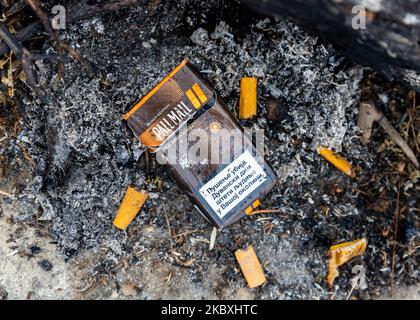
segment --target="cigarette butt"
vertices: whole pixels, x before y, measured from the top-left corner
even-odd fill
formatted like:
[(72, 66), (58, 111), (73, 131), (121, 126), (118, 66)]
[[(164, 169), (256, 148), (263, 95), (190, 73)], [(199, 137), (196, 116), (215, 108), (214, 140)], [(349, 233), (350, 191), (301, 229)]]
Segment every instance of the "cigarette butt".
[(114, 226), (124, 231), (128, 226), (131, 223), (138, 213), (148, 197), (147, 191), (142, 190), (140, 192), (131, 187), (128, 187), (127, 191), (120, 206), (119, 210), (114, 220)]
[(353, 241), (339, 244), (330, 247), (329, 254), (328, 268), (327, 281), (331, 287), (334, 281), (334, 280), (338, 275), (338, 267), (342, 265), (358, 255), (363, 255), (366, 249), (367, 243), (366, 238), (364, 238)]
[(245, 214), (248, 215), (250, 215), (251, 214), (253, 210), (251, 206), (248, 206), (245, 210)]
[(257, 115), (257, 79), (252, 77), (243, 77), (240, 82), (240, 91), (239, 114), (239, 119), (249, 119)]
[(263, 269), (256, 254), (251, 244), (250, 246), (243, 250), (240, 249), (235, 252), (235, 256), (240, 266), (242, 272), (250, 288), (254, 288), (259, 286), (263, 284), (266, 280)]
[(332, 150), (325, 147), (318, 147), (317, 149), (320, 155), (322, 156), (328, 161), (332, 164), (338, 169), (350, 177), (354, 178), (356, 176), (352, 168), (352, 166), (347, 160), (333, 152)]

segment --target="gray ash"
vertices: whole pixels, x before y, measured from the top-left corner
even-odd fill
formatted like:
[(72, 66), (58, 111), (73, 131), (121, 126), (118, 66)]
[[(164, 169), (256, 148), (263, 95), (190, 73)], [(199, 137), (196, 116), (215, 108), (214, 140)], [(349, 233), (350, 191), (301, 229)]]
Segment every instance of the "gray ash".
[[(142, 156), (143, 150), (121, 119), (122, 115), (186, 56), (201, 70), (236, 114), (239, 95), (239, 79), (244, 76), (254, 76), (259, 78), (259, 117), (251, 125), (264, 127), (266, 136), (266, 156), (280, 178), (279, 186), (262, 202), (266, 208), (280, 208), (286, 216), (271, 215), (271, 221), (257, 222), (258, 217), (245, 219), (218, 234), (216, 250), (209, 252), (206, 246), (189, 241), (176, 244), (178, 250), (196, 258), (195, 266), (189, 274), (191, 283), (201, 282), (213, 263), (221, 270), (220, 279), (238, 287), (245, 285), (236, 272), (232, 250), (251, 242), (263, 261), (267, 261), (266, 271), (270, 280), (256, 295), (260, 298), (326, 298), (328, 290), (325, 283), (326, 267), (326, 252), (331, 244), (364, 236), (368, 237), (368, 249), (365, 256), (351, 263), (366, 265), (371, 290), (359, 292), (360, 297), (371, 297), (388, 283), (389, 263), (381, 270), (380, 250), (386, 250), (386, 239), (381, 236), (376, 224), (390, 225), (392, 218), (391, 207), (383, 214), (365, 208), (371, 199), (362, 197), (355, 189), (360, 188), (358, 182), (344, 176), (319, 157), (315, 150), (317, 144), (332, 147), (367, 172), (360, 180), (367, 182), (382, 169), (376, 162), (376, 150), (360, 144), (355, 123), (362, 70), (334, 52), (331, 46), (308, 34), (290, 21), (277, 21), (256, 15), (233, 2), (228, 4), (217, 1), (179, 1), (175, 7), (165, 2), (146, 18), (141, 8), (93, 19), (71, 26), (60, 34), (62, 38), (94, 63), (98, 69), (97, 77), (89, 80), (80, 65), (75, 62), (66, 65), (64, 85), (55, 80), (56, 71), (53, 66), (41, 62), (37, 64), (40, 79), (60, 101), (60, 107), (49, 105), (42, 106), (32, 99), (25, 97), (22, 110), (23, 128), (16, 141), (11, 142), (4, 154), (13, 155), (20, 152), (15, 142), (22, 143), (36, 164), (31, 181), (23, 191), (16, 194), (16, 204), (20, 209), (19, 220), (33, 220), (34, 207), (41, 210), (40, 220), (51, 221), (51, 231), (67, 259), (84, 249), (105, 249), (105, 261), (114, 261), (139, 249), (156, 252), (158, 258), (171, 263), (165, 215), (169, 216), (173, 230), (180, 232), (186, 228), (212, 230), (172, 182), (162, 167), (156, 167), (154, 174), (164, 183), (161, 192), (153, 183), (147, 183)], [(149, 190), (151, 196), (142, 211), (125, 233), (113, 228), (112, 221), (128, 185)], [(351, 270), (344, 267), (336, 283), (337, 297), (345, 297), (350, 287)], [(286, 114), (274, 121), (267, 118), (272, 102), (280, 108), (287, 104)], [(405, 283), (416, 283), (418, 268), (404, 277)], [(156, 230), (153, 237), (143, 231), (151, 226)], [(398, 260), (397, 269), (409, 265)], [(406, 233), (409, 237), (412, 233), (409, 225)], [(270, 222), (274, 226), (267, 232)]]

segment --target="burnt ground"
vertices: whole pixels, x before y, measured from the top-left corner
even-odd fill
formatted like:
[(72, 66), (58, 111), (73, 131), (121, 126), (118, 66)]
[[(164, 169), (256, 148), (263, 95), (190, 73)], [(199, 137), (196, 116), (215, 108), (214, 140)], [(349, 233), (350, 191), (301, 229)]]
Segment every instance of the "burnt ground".
[[(148, 9), (132, 8), (82, 21), (60, 32), (60, 37), (91, 61), (96, 68), (96, 75), (90, 78), (78, 62), (66, 63), (64, 83), (56, 78), (56, 65), (45, 62), (36, 63), (40, 83), (59, 100), (60, 105), (42, 105), (24, 84), (20, 84), (13, 103), (2, 111), (3, 126), (8, 129), (8, 138), (1, 140), (2, 179), (0, 187), (13, 195), (1, 198), (2, 218), (7, 226), (2, 229), (8, 235), (1, 252), (7, 259), (29, 259), (25, 253), (33, 243), (42, 243), (48, 247), (46, 258), (55, 260), (50, 271), (42, 258), (33, 266), (39, 273), (52, 272), (52, 278), (64, 270), (67, 278), (57, 289), (64, 297), (117, 298), (121, 295), (142, 298), (203, 298), (310, 299), (345, 298), (374, 299), (389, 293), (396, 203), (398, 194), (400, 211), (394, 272), (396, 288), (419, 287), (419, 174), (376, 124), (368, 145), (362, 145), (356, 124), (358, 104), (361, 97), (377, 95), (382, 109), (419, 155), (418, 131), (420, 118), (415, 93), (399, 85), (387, 82), (369, 69), (353, 64), (322, 39), (310, 35), (290, 21), (278, 20), (255, 14), (236, 2), (210, 1), (155, 1)], [(259, 116), (242, 124), (247, 127), (258, 126), (265, 129), (266, 156), (279, 178), (278, 186), (263, 200), (263, 208), (279, 208), (283, 213), (258, 215), (246, 218), (218, 233), (214, 249), (209, 252), (209, 240), (212, 228), (197, 212), (161, 166), (155, 165), (151, 172), (146, 172), (143, 150), (121, 118), (126, 111), (184, 58), (188, 57), (214, 85), (233, 113), (237, 112), (240, 77), (255, 76), (259, 78)], [(327, 252), (330, 245), (366, 236), (368, 242), (367, 253), (342, 266), (332, 289), (326, 285)], [(151, 197), (125, 233), (115, 229), (112, 222), (127, 185), (149, 190)], [(232, 253), (248, 244), (253, 245), (264, 267), (268, 282), (260, 288), (249, 291)], [(357, 178), (351, 179), (332, 167), (315, 152), (319, 144), (334, 148), (356, 166)], [(362, 265), (366, 271), (367, 289), (352, 289), (352, 267)], [(32, 43), (32, 50), (53, 51), (50, 41)], [(0, 285), (10, 290), (10, 277), (0, 275)], [(28, 237), (21, 229), (37, 230)], [(7, 274), (11, 266), (4, 263), (2, 273)], [(48, 297), (32, 288), (38, 297)]]

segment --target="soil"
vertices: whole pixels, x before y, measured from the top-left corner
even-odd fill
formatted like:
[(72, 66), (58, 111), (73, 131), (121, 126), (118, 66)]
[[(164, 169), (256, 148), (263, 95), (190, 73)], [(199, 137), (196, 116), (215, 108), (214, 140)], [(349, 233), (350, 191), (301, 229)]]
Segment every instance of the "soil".
[[(96, 74), (89, 79), (82, 65), (75, 61), (66, 64), (64, 83), (57, 79), (57, 65), (40, 61), (36, 63), (39, 83), (60, 102), (43, 106), (23, 83), (18, 89), (14, 107), (2, 111), (2, 116), (18, 127), (18, 134), (13, 138), (13, 125), (9, 125), (9, 138), (1, 141), (2, 178), (0, 188), (13, 196), (0, 196), (0, 287), (12, 298), (40, 298), (235, 299), (373, 299), (389, 297), (395, 214), (398, 193), (400, 213), (394, 275), (394, 297), (419, 299), (419, 174), (376, 124), (368, 145), (362, 144), (357, 123), (357, 107), (361, 97), (376, 95), (382, 109), (419, 155), (418, 127), (420, 120), (415, 93), (394, 83), (387, 82), (367, 68), (362, 68), (336, 53), (332, 46), (286, 20), (277, 20), (256, 14), (235, 1), (155, 1), (146, 8), (131, 8), (80, 22), (60, 31), (61, 39), (76, 49), (96, 67)], [(279, 184), (262, 202), (263, 208), (279, 208), (283, 213), (257, 215), (245, 218), (217, 234), (215, 248), (209, 251), (209, 241), (212, 228), (196, 211), (182, 191), (172, 181), (164, 167), (155, 164), (151, 170), (146, 170), (143, 149), (120, 117), (181, 61), (186, 56), (214, 85), (233, 113), (237, 113), (240, 77), (257, 76), (259, 83), (258, 118), (242, 123), (246, 127), (257, 127), (265, 129), (265, 155), (279, 177)], [(342, 266), (332, 289), (326, 284), (327, 254), (330, 245), (361, 238), (368, 240), (366, 253)], [(128, 184), (149, 191), (150, 199), (127, 230), (122, 233), (111, 224)], [(232, 253), (251, 243), (263, 265), (268, 281), (261, 287), (249, 290)], [(357, 179), (346, 177), (316, 153), (318, 144), (333, 148), (355, 165)], [(352, 288), (354, 266), (363, 266), (367, 288)], [(47, 40), (39, 50), (34, 43), (32, 50), (54, 51)]]

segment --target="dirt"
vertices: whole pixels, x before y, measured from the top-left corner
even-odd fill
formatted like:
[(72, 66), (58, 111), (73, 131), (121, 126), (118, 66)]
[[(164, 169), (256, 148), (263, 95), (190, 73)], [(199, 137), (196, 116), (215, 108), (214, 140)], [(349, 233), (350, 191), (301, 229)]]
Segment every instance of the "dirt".
[[(370, 71), (354, 64), (336, 53), (331, 45), (307, 33), (290, 21), (271, 19), (255, 14), (236, 2), (180, 1), (175, 4), (154, 2), (146, 12), (143, 8), (125, 10), (75, 24), (60, 32), (60, 37), (96, 65), (96, 75), (90, 79), (77, 61), (66, 64), (64, 84), (56, 79), (56, 65), (37, 61), (39, 81), (59, 100), (60, 105), (41, 105), (23, 84), (18, 92), (19, 135), (5, 144), (1, 152), (4, 170), (1, 188), (14, 195), (2, 198), (1, 242), (0, 283), (10, 298), (38, 297), (43, 298), (157, 298), (226, 299), (241, 298), (264, 299), (364, 299), (387, 298), (389, 294), (394, 217), (399, 181), (401, 214), (395, 269), (395, 297), (419, 298), (418, 218), (419, 194), (418, 173), (408, 162), (400, 176), (396, 168), (405, 157), (377, 126), (368, 145), (362, 145), (357, 126), (357, 106), (361, 96), (376, 94), (384, 111), (402, 133), (414, 121), (414, 130), (418, 130), (414, 96), (405, 88), (385, 81)], [(279, 177), (279, 184), (263, 202), (263, 208), (280, 208), (282, 213), (248, 217), (217, 234), (215, 249), (209, 251), (209, 241), (212, 228), (197, 212), (161, 166), (155, 165), (151, 173), (145, 171), (144, 150), (120, 118), (126, 111), (186, 56), (206, 75), (236, 115), (241, 76), (256, 76), (259, 80), (259, 116), (243, 125), (264, 127), (266, 156)], [(326, 285), (327, 252), (330, 245), (366, 236), (368, 242), (367, 253), (343, 266), (333, 288)], [(128, 184), (150, 191), (150, 199), (125, 233), (113, 228), (112, 221)], [(248, 244), (253, 245), (263, 265), (268, 281), (260, 288), (249, 290), (232, 253)], [(351, 179), (332, 167), (315, 152), (316, 145), (332, 147), (357, 167), (358, 179)], [(357, 265), (365, 267), (368, 288), (351, 290), (352, 268)], [(27, 257), (26, 252), (35, 245), (42, 249), (39, 253)], [(51, 44), (47, 40), (42, 50), (52, 51)], [(15, 277), (16, 271), (27, 276)], [(192, 260), (190, 268), (182, 265)]]

